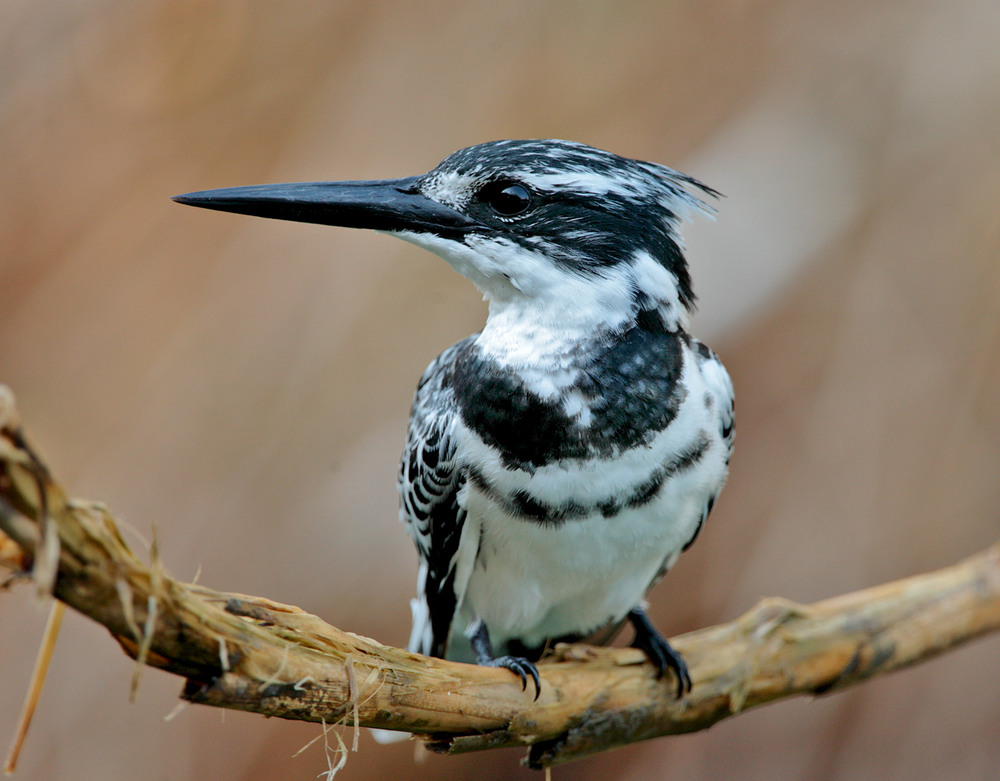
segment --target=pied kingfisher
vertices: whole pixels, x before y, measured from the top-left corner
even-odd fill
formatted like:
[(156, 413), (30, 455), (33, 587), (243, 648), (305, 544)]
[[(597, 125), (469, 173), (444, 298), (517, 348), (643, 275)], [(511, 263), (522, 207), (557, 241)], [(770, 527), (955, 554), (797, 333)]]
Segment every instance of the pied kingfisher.
[(644, 650), (660, 674), (671, 668), (680, 698), (692, 685), (683, 659), (654, 628), (644, 612), (644, 596), (696, 537), (726, 479), (733, 438), (733, 389), (726, 370), (712, 351), (687, 333), (694, 296), (678, 230), (686, 214), (711, 210), (690, 191), (718, 194), (692, 178), (657, 164), (625, 158), (586, 145), (558, 140), (507, 140), (481, 144), (457, 151), (425, 175), (393, 180), (278, 184), (203, 191), (176, 197), (180, 203), (252, 215), (382, 231), (427, 248), (473, 282), (488, 302), (489, 313), (482, 331), (451, 346), (430, 364), (416, 390), (398, 479), (402, 520), (416, 544), (420, 561), (410, 650), (509, 669), (541, 691), (535, 659), (555, 641), (609, 637), (626, 618), (636, 630), (633, 645)]

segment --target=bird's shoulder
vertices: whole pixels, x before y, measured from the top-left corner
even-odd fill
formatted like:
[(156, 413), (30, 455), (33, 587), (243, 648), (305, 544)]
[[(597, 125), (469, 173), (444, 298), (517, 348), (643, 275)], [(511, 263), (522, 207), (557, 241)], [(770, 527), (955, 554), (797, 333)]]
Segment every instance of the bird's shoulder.
[(410, 416), (406, 443), (400, 465), (398, 482), (402, 500), (401, 513), (423, 555), (435, 523), (445, 522), (454, 514), (451, 510), (461, 479), (455, 459), (455, 429), (459, 414), (453, 386), (456, 357), (471, 344), (475, 337), (470, 336), (447, 349), (434, 359), (422, 375), (414, 395)]
[(691, 345), (698, 367), (707, 388), (713, 399), (718, 416), (721, 434), (731, 453), (734, 432), (735, 402), (734, 386), (728, 372), (719, 357), (706, 345), (692, 337)]

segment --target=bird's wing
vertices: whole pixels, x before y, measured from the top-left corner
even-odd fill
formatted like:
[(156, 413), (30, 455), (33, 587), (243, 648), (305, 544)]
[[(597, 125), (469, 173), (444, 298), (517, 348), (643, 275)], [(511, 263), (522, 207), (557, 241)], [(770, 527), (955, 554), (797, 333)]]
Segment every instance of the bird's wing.
[[(731, 379), (723, 364), (712, 350), (697, 340), (691, 339), (700, 372), (713, 399), (716, 412), (719, 433), (725, 453), (725, 462), (727, 469), (733, 449), (734, 437), (734, 416), (735, 394)], [(725, 477), (709, 496), (694, 534), (683, 547), (685, 551), (692, 545), (707, 517), (713, 508), (718, 495), (722, 489)]]
[(734, 434), (734, 414), (735, 394), (731, 379), (727, 371), (715, 353), (700, 342), (696, 342), (699, 367), (707, 385), (710, 391), (715, 398), (718, 415), (719, 431), (726, 449), (727, 457), (727, 464), (733, 448)]
[(398, 483), (401, 499), (400, 516), (416, 544), (420, 559), (417, 596), (413, 601), (413, 627), (409, 645), (411, 651), (442, 657), (446, 652), (450, 629), (460, 598), (455, 589), (455, 562), (466, 512), (459, 506), (458, 494), (465, 480), (455, 461), (454, 431), (459, 414), (451, 386), (451, 378), (456, 355), (474, 337), (470, 337), (445, 351), (426, 370), (415, 393), (405, 449), (400, 464)]
[(692, 338), (690, 342), (696, 362), (712, 400), (716, 415), (719, 436), (722, 444), (726, 469), (717, 483), (711, 487), (697, 523), (691, 536), (679, 551), (675, 551), (667, 556), (648, 588), (654, 587), (676, 561), (680, 554), (686, 551), (693, 545), (715, 504), (716, 500), (724, 485), (734, 442), (734, 418), (735, 394), (730, 376), (717, 355), (706, 345)]

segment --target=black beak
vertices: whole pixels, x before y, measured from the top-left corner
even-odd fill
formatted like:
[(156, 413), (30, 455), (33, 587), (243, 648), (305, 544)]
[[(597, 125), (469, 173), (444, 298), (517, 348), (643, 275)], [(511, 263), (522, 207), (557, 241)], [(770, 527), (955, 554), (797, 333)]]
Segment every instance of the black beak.
[(426, 197), (417, 188), (418, 176), (394, 180), (294, 183), (226, 188), (188, 193), (172, 198), (177, 202), (204, 208), (270, 218), (383, 231), (409, 231), (457, 238), (479, 225), (457, 210)]

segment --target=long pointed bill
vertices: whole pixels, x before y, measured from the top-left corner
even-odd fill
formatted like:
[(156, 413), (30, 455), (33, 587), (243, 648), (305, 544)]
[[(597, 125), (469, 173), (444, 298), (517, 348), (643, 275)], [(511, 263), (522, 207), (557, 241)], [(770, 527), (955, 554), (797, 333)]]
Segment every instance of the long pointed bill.
[(383, 231), (407, 231), (457, 237), (476, 227), (477, 223), (455, 210), (423, 195), (416, 188), (417, 177), (391, 180), (295, 183), (226, 188), (188, 193), (173, 197), (176, 202), (211, 209), (270, 218)]

